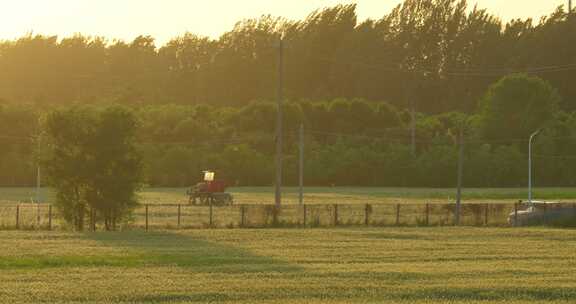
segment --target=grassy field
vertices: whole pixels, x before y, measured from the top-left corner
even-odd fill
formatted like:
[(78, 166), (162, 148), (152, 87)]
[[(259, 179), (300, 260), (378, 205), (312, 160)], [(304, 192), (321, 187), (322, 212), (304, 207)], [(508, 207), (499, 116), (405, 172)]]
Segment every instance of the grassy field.
[(576, 299), (576, 231), (539, 228), (522, 229), (460, 228), (439, 228), (338, 229), (286, 230), (209, 230), (174, 232), (73, 233), (69, 232), (0, 232), (0, 303), (6, 303), (235, 303), (559, 303), (574, 303)]
[[(332, 188), (328, 187), (310, 187), (305, 189), (305, 202), (310, 204), (327, 203), (368, 203), (372, 204), (387, 203), (454, 203), (455, 189), (407, 188), (341, 187)], [(463, 190), (463, 197), (466, 202), (475, 203), (505, 202), (512, 203), (520, 199), (526, 198), (526, 189), (516, 188), (486, 189), (471, 188)], [(140, 193), (142, 202), (151, 204), (184, 203), (188, 200), (185, 195), (186, 189), (182, 188), (148, 188)], [(272, 203), (274, 199), (273, 187), (241, 187), (228, 189), (234, 196), (237, 203), (253, 204)], [(576, 201), (576, 188), (535, 188), (534, 193), (535, 199), (550, 200)], [(35, 196), (35, 188), (0, 188), (0, 202), (30, 202)], [(297, 188), (287, 186), (284, 190), (284, 203), (298, 203)], [(42, 189), (42, 196), (49, 201), (53, 201), (53, 195), (49, 189)]]

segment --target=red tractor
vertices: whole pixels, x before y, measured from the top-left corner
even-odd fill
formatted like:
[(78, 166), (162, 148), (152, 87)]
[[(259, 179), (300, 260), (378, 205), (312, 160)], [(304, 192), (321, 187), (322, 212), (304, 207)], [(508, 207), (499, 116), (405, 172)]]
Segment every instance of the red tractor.
[(190, 188), (187, 192), (189, 199), (189, 203), (195, 205), (233, 205), (233, 198), (231, 194), (225, 192), (226, 190), (226, 183), (222, 181), (214, 180), (214, 172), (206, 171), (204, 173), (204, 182), (201, 182)]

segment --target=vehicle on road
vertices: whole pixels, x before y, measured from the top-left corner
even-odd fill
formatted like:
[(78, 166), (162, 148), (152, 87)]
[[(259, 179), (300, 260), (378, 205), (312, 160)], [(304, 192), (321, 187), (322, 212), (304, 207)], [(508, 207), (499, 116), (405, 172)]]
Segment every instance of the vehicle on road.
[(530, 202), (520, 201), (518, 207), (509, 214), (508, 219), (508, 223), (513, 226), (525, 226), (551, 224), (576, 224), (576, 204), (571, 204), (555, 202), (534, 201)]

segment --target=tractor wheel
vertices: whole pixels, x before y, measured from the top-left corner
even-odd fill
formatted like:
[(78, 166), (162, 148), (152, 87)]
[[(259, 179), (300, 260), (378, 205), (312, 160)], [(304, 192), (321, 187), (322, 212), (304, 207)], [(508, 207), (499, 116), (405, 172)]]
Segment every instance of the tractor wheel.
[(230, 194), (226, 193), (216, 193), (214, 194), (213, 195), (214, 203), (219, 206), (230, 205), (232, 204), (232, 197)]
[(231, 194), (227, 193), (225, 193), (225, 197), (224, 197), (226, 202), (224, 202), (228, 205), (233, 205), (233, 196)]
[(200, 205), (206, 205), (210, 204), (210, 196), (206, 195), (202, 195), (201, 193), (200, 198)]

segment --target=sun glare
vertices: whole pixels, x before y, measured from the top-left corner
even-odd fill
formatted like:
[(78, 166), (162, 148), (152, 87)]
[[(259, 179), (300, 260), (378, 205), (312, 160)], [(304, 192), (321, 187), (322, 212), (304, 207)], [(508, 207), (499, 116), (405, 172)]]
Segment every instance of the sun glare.
[[(402, 1), (398, 0), (377, 1), (373, 0), (306, 0), (276, 1), (254, 0), (238, 1), (216, 0), (210, 2), (173, 0), (169, 1), (132, 0), (116, 1), (109, 0), (89, 1), (56, 0), (52, 1), (34, 0), (3, 1), (0, 10), (0, 39), (13, 39), (31, 32), (48, 35), (69, 36), (75, 33), (130, 40), (139, 35), (151, 35), (161, 44), (174, 37), (187, 31), (214, 38), (231, 29), (237, 21), (246, 18), (256, 18), (264, 14), (269, 14), (294, 19), (302, 19), (315, 9), (331, 6), (341, 3), (357, 3), (359, 20), (370, 18), (379, 19)], [(555, 7), (564, 4), (564, 0), (539, 1), (511, 0), (507, 1), (493, 0), (478, 0), (479, 6), (484, 7), (503, 19), (532, 17), (538, 19), (543, 12), (551, 12)], [(472, 7), (475, 1), (469, 1)]]

